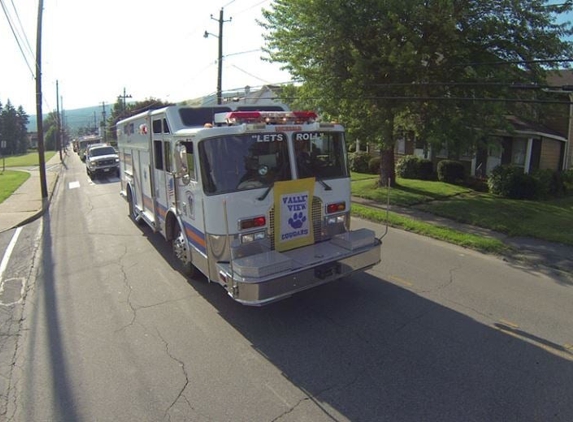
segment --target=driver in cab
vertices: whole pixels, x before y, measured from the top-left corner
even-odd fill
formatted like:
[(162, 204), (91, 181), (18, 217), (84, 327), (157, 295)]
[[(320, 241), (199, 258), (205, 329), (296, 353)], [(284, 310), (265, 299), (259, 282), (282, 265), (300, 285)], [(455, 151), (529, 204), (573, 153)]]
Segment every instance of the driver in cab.
[(299, 178), (309, 177), (313, 176), (312, 161), (312, 157), (309, 151), (310, 146), (308, 141), (301, 140), (297, 140), (294, 144), (295, 148), (295, 153), (298, 175)]

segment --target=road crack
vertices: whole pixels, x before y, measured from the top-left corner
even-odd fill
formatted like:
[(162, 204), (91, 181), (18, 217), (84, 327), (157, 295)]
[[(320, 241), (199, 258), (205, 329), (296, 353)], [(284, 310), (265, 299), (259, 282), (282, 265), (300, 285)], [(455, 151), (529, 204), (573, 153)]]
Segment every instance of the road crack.
[[(186, 369), (184, 361), (183, 361), (172, 354), (169, 348), (169, 343), (164, 339), (159, 330), (156, 330), (158, 336), (164, 344), (166, 353), (169, 357), (171, 359), (177, 363), (181, 369), (185, 379), (183, 385), (174, 399), (165, 411), (164, 418), (169, 418), (169, 413), (173, 407), (179, 400), (182, 397), (185, 390), (189, 384), (189, 376)], [(189, 406), (190, 405), (186, 397), (185, 400)]]

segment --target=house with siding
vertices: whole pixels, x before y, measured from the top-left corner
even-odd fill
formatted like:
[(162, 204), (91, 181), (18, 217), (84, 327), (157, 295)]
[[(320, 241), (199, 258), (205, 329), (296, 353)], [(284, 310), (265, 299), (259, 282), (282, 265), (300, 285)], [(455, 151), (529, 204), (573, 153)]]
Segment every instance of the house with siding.
[[(564, 103), (557, 108), (556, 114), (546, 117), (543, 122), (533, 122), (514, 116), (506, 116), (508, 123), (513, 127), (509, 133), (491, 133), (488, 140), (489, 146), (459, 159), (465, 165), (467, 174), (477, 177), (487, 176), (498, 165), (511, 165), (523, 168), (525, 173), (547, 169), (557, 171), (573, 168), (573, 130), (572, 125), (573, 107), (573, 70), (563, 70), (558, 72), (551, 72), (548, 78), (548, 91), (554, 94), (557, 100)], [(395, 150), (396, 158), (406, 155), (414, 155), (424, 158), (432, 157), (435, 165), (441, 160), (448, 158), (447, 151), (439, 151), (433, 154), (430, 148), (424, 146), (422, 142), (411, 135), (406, 135), (397, 140)]]

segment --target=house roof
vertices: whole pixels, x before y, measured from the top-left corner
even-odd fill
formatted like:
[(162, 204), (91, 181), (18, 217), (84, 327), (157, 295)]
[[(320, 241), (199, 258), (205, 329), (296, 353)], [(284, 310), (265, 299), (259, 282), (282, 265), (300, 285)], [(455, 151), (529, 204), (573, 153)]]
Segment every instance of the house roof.
[(516, 116), (511, 115), (505, 117), (517, 133), (529, 136), (533, 136), (549, 138), (567, 143), (567, 139), (565, 135), (557, 131), (539, 123), (524, 120)]
[[(573, 69), (561, 69), (557, 70), (548, 72), (547, 77), (547, 84), (551, 87), (558, 88), (571, 87), (573, 88)], [(566, 91), (570, 91), (570, 89)]]

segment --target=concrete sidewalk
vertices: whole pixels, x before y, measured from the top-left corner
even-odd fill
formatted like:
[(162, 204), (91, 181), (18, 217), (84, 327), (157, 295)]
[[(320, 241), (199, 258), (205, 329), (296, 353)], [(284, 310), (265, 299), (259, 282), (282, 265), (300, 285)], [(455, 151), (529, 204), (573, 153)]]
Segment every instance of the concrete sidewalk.
[(27, 171), (30, 175), (29, 179), (22, 185), (8, 198), (0, 204), (0, 232), (5, 231), (26, 224), (42, 215), (45, 210), (48, 206), (53, 194), (61, 169), (63, 165), (60, 161), (59, 154), (55, 154), (51, 159), (46, 162), (46, 182), (48, 193), (48, 198), (42, 199), (40, 174), (39, 167), (9, 168), (10, 170)]

